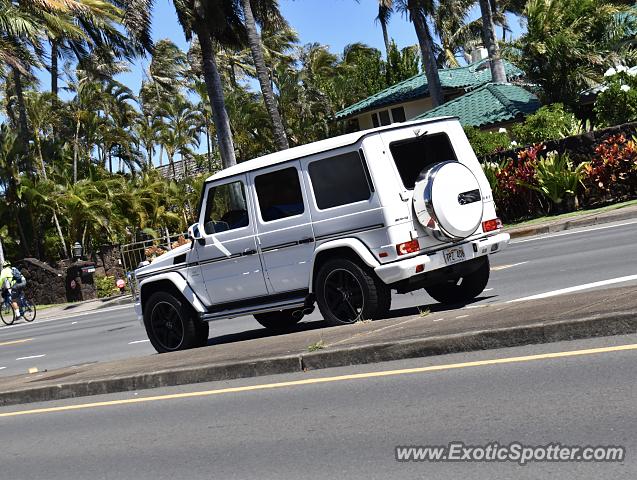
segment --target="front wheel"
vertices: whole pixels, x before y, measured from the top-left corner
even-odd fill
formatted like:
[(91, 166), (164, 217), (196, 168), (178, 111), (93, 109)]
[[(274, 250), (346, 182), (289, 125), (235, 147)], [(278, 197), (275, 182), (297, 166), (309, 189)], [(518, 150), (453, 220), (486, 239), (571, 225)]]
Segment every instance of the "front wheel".
[(389, 311), (391, 300), (391, 291), (381, 280), (359, 264), (349, 259), (335, 259), (327, 262), (320, 268), (316, 278), (316, 286), (317, 302), (322, 315), (329, 324), (334, 326), (354, 323), (361, 320), (382, 318)]
[(14, 323), (15, 319), (15, 314), (12, 308), (11, 304), (6, 304), (8, 303), (3, 302), (0, 308), (0, 317), (5, 325), (10, 325)]
[(35, 305), (30, 301), (29, 300), (25, 300), (23, 304), (22, 311), (22, 315), (24, 319), (28, 322), (33, 322), (35, 319), (37, 314), (37, 310)]
[(490, 274), (490, 265), (488, 257), (484, 257), (484, 261), (480, 263), (479, 267), (471, 273), (461, 277), (449, 280), (443, 283), (424, 288), (430, 296), (437, 301), (444, 304), (460, 304), (465, 303), (473, 299), (482, 293), (488, 282)]
[[(198, 328), (198, 321), (187, 303), (167, 292), (156, 292), (149, 299), (144, 309), (144, 324), (151, 343), (158, 353), (165, 353), (188, 349), (201, 346), (204, 333), (203, 329)], [(207, 330), (204, 335), (207, 337)]]
[(254, 318), (264, 327), (271, 330), (281, 332), (289, 330), (295, 326), (303, 317), (303, 313), (297, 309), (295, 310), (286, 310), (269, 312), (254, 314)]

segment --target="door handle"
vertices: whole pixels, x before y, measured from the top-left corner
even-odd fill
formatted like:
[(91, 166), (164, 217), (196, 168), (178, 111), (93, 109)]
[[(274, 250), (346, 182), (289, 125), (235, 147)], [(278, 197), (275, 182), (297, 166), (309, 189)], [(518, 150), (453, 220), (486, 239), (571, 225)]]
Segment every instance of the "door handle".
[(314, 238), (310, 237), (298, 241), (299, 244), (305, 244), (312, 243), (314, 240)]
[(253, 255), (257, 253), (258, 252), (254, 249), (248, 249), (250, 248), (243, 250), (243, 255), (247, 256), (248, 255)]

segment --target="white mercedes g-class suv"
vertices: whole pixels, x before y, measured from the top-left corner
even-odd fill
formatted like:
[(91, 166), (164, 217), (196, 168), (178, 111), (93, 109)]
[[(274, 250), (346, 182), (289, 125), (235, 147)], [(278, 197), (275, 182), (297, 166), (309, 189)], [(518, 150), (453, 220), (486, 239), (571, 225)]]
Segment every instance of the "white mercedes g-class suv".
[(189, 228), (191, 243), (171, 251), (136, 271), (136, 310), (154, 347), (161, 353), (206, 345), (210, 321), (252, 314), (265, 327), (281, 331), (294, 325), (317, 304), (325, 321), (331, 325), (349, 324), (361, 319), (383, 318), (390, 308), (392, 290), (402, 294), (423, 288), (439, 303), (462, 304), (481, 294), (487, 283), (490, 271), (488, 254), (500, 251), (509, 243), (509, 235), (501, 232), (489, 184), (457, 118), (443, 118), (402, 123), (344, 135), (264, 156), (218, 172), (206, 180), (200, 203), (198, 223)]

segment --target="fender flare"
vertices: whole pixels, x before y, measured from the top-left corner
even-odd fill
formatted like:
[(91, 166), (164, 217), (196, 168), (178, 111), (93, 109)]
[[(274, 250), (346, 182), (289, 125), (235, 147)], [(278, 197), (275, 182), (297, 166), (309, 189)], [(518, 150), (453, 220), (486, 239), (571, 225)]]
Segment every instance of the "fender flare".
[(168, 281), (174, 285), (177, 289), (198, 313), (206, 313), (206, 308), (199, 298), (192, 289), (184, 277), (177, 272), (168, 272), (165, 273), (154, 275), (142, 280), (139, 282), (140, 302), (141, 305), (141, 295), (144, 286), (161, 281)]
[(368, 247), (361, 241), (355, 238), (341, 238), (323, 243), (315, 249), (311, 266), (311, 274), (309, 286), (309, 292), (313, 294), (314, 288), (314, 276), (316, 259), (321, 252), (332, 250), (339, 248), (347, 248), (353, 251), (361, 261), (371, 268), (377, 268), (380, 264), (370, 251)]

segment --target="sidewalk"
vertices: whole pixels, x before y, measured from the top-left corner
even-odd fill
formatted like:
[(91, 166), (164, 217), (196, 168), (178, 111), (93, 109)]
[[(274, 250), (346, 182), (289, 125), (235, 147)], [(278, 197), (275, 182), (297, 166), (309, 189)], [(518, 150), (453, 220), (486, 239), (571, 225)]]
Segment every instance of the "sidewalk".
[(508, 227), (504, 229), (513, 238), (553, 233), (571, 229), (627, 220), (637, 219), (637, 205), (629, 205), (618, 209), (601, 212), (586, 213), (582, 213), (576, 216), (556, 219), (536, 224)]
[(111, 297), (100, 299), (96, 299), (60, 305), (55, 306), (38, 310), (36, 320), (50, 319), (54, 318), (63, 317), (80, 313), (86, 313), (100, 309), (123, 305), (133, 304), (132, 295), (122, 295), (120, 296)]
[(607, 335), (632, 333), (637, 331), (637, 287), (622, 287), (525, 302), (496, 304), (474, 308), (439, 310), (423, 315), (412, 309), (391, 311), (394, 318), (339, 327), (316, 329), (316, 325), (301, 323), (295, 333), (251, 339), (241, 334), (229, 336), (215, 345), (194, 350), (60, 369), (56, 371), (2, 378), (0, 405), (6, 405), (203, 382), (295, 372), (332, 367), (429, 356), (462, 351), (479, 350)]

